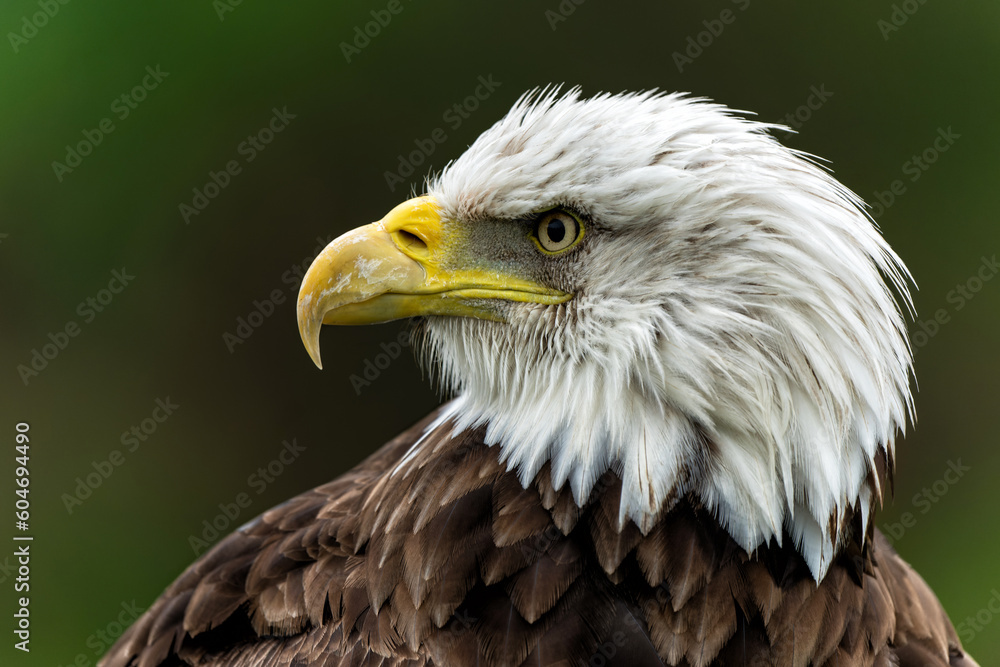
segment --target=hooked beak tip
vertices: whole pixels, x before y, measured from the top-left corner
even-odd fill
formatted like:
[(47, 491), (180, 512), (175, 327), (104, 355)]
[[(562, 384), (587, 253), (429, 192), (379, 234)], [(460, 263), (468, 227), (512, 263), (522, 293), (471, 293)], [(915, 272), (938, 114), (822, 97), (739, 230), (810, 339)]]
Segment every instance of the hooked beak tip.
[(322, 326), (322, 317), (317, 319), (309, 307), (310, 298), (306, 297), (305, 302), (300, 300), (298, 311), (298, 323), (301, 340), (310, 358), (321, 371), (323, 369), (320, 350), (320, 333)]

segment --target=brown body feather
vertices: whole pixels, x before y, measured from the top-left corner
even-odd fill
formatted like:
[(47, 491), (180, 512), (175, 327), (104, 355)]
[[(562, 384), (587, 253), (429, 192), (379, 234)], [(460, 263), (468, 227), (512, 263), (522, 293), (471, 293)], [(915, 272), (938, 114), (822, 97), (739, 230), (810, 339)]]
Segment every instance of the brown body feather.
[(747, 555), (692, 497), (677, 501), (645, 536), (633, 525), (617, 526), (620, 480), (608, 472), (583, 508), (575, 506), (568, 489), (552, 489), (547, 466), (527, 490), (498, 462), (496, 449), (483, 445), (481, 431), (449, 438), (447, 424), (425, 438), (417, 452), (396, 469), (434, 415), (395, 439), (343, 477), (274, 508), (226, 539), (192, 565), (122, 637), (100, 665), (106, 667), (169, 665), (300, 666), (576, 666), (866, 666), (932, 667), (976, 665), (962, 653), (955, 631), (930, 589), (877, 532), (858, 536), (818, 586), (795, 551), (775, 546)]

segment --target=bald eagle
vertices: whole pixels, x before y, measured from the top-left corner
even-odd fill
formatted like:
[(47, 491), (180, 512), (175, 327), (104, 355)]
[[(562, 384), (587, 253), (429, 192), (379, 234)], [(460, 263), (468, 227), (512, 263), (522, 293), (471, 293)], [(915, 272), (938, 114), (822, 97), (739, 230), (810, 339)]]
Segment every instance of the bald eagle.
[(453, 666), (972, 666), (931, 589), (894, 551), (872, 522), (892, 483), (895, 438), (912, 418), (911, 355), (898, 298), (909, 307), (906, 268), (876, 230), (858, 198), (805, 155), (778, 144), (768, 126), (705, 100), (658, 92), (595, 96), (549, 89), (528, 94), (428, 183), (425, 194), (396, 206), (382, 219), (341, 236), (322, 251), (302, 280), (297, 322), (306, 348), (318, 367), (321, 324), (352, 325), (410, 318), (419, 355), (453, 399), (336, 480), (276, 507), (233, 533), (189, 567), (121, 638), (102, 665)]

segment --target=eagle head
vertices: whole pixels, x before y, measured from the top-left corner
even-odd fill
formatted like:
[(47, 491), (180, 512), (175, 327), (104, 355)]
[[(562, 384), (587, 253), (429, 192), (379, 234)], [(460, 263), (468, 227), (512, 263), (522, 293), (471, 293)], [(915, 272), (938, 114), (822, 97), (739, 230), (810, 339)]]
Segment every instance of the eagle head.
[(698, 98), (652, 92), (583, 98), (576, 90), (531, 92), (427, 184), (426, 194), (399, 205), (381, 220), (335, 239), (316, 259), (303, 281), (298, 302), (299, 331), (318, 365), (320, 324), (360, 324), (419, 316), (414, 332), (426, 359), (455, 398), (437, 423), (451, 422), (455, 433), (481, 426), (503, 462), (528, 486), (547, 461), (556, 489), (568, 483), (580, 506), (609, 469), (622, 479), (619, 522), (633, 521), (645, 531), (678, 499), (691, 497), (708, 509), (746, 551), (790, 538), (818, 581), (847, 540), (858, 515), (864, 532), (892, 467), (894, 440), (913, 408), (910, 392), (911, 355), (902, 314), (884, 277), (908, 305), (907, 270), (880, 235), (857, 197), (802, 153), (784, 147), (768, 133), (775, 128)]

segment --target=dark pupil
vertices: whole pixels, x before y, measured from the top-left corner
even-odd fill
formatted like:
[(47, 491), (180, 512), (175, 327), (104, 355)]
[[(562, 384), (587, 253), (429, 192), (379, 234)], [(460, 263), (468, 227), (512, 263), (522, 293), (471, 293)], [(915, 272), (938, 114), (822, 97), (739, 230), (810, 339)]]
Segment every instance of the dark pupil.
[(564, 223), (561, 220), (555, 219), (548, 223), (547, 230), (547, 234), (550, 240), (555, 243), (559, 243), (565, 238), (566, 231)]

